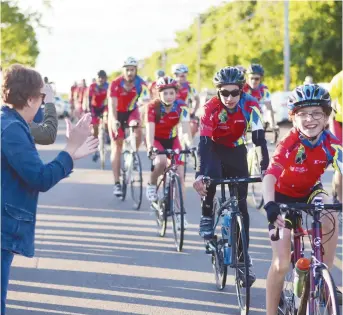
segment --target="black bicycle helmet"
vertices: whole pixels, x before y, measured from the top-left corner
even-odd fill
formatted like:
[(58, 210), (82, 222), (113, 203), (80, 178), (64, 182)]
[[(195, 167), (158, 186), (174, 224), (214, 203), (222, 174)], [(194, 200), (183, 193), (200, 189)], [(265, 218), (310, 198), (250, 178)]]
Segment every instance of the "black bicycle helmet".
[(261, 76), (264, 76), (264, 69), (262, 65), (258, 64), (252, 64), (248, 67), (247, 72), (247, 74), (257, 74)]
[(213, 80), (214, 85), (218, 88), (219, 88), (224, 85), (237, 85), (241, 88), (246, 81), (245, 80), (244, 74), (242, 71), (235, 67), (225, 67), (217, 72), (214, 77)]
[(100, 70), (97, 75), (99, 76), (97, 77), (106, 78), (107, 78), (107, 75), (105, 71), (104, 70)]

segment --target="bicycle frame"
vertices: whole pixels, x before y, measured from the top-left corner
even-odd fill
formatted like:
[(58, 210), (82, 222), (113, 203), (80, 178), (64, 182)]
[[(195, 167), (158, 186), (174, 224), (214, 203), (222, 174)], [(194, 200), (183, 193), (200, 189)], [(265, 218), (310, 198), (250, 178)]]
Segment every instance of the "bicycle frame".
[(123, 152), (127, 151), (130, 153), (126, 160), (124, 162), (127, 175), (126, 177), (127, 183), (129, 183), (131, 178), (132, 168), (132, 161), (133, 157), (132, 153), (133, 153), (137, 152), (136, 141), (136, 136), (134, 130), (139, 126), (129, 126), (125, 127), (125, 137), (124, 141)]
[[(305, 231), (302, 227), (301, 209), (295, 209), (296, 217), (296, 223), (293, 234), (294, 249), (291, 256), (291, 262), (294, 269), (297, 260), (304, 257), (304, 242), (303, 238), (305, 235), (309, 235), (311, 239), (311, 261), (309, 271), (309, 292), (307, 304), (308, 314), (314, 314), (315, 305), (314, 304), (314, 298), (316, 298), (316, 287), (318, 280), (319, 270), (323, 267), (328, 268), (323, 262), (322, 234), (322, 225), (320, 219), (322, 210), (327, 209), (325, 208), (321, 198), (315, 198), (314, 203), (314, 209), (307, 208), (313, 217), (310, 230)], [(289, 210), (283, 212), (288, 212), (291, 208), (284, 207)], [(325, 205), (326, 207), (331, 205)], [(303, 289), (305, 289), (306, 283)], [(282, 210), (282, 205), (280, 207)]]

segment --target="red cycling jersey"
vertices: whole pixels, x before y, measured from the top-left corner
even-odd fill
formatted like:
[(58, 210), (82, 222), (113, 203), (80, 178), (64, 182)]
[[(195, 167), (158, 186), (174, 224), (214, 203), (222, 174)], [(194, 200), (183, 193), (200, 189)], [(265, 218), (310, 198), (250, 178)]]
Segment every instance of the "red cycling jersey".
[(138, 106), (138, 101), (142, 100), (143, 101), (149, 100), (150, 98), (148, 89), (144, 81), (137, 75), (134, 81), (134, 84), (131, 90), (127, 90), (123, 87), (125, 82), (123, 76), (121, 76), (111, 82), (110, 93), (110, 97), (115, 97), (118, 99), (117, 108), (117, 112), (126, 112), (135, 110)]
[[(180, 122), (189, 121), (189, 112), (187, 107), (185, 103), (180, 100), (176, 100), (173, 104), (170, 112), (166, 113), (165, 107), (162, 103), (158, 103), (154, 102), (148, 105), (148, 114), (147, 121), (155, 123), (155, 138), (168, 139), (176, 137), (178, 133), (177, 130), (177, 126)], [(156, 123), (156, 106), (160, 106), (161, 114), (160, 121)]]
[(89, 88), (90, 105), (93, 107), (99, 108), (103, 107), (107, 105), (107, 92), (109, 85), (106, 81), (102, 86), (98, 85), (97, 83), (93, 83)]
[(76, 91), (77, 97), (77, 101), (82, 104), (85, 96), (87, 92), (87, 87), (85, 86), (80, 86), (82, 87), (78, 87)]
[(330, 132), (325, 130), (322, 134), (317, 144), (313, 145), (306, 139), (293, 127), (282, 141), (278, 145), (266, 173), (274, 175), (277, 179), (275, 190), (280, 193), (289, 196), (298, 198), (307, 196), (311, 193), (312, 189), (317, 183), (327, 167), (331, 164), (342, 173), (342, 147), (339, 142)]
[(203, 109), (204, 111), (200, 121), (200, 136), (206, 136), (211, 137), (214, 142), (230, 147), (235, 147), (244, 144), (246, 131), (248, 126), (251, 126), (252, 131), (259, 130), (263, 130), (260, 109), (256, 99), (247, 94), (243, 93), (242, 94), (241, 98), (234, 110), (231, 112), (221, 103), (220, 99), (216, 96), (211, 99), (205, 104)]
[(260, 102), (266, 101), (270, 101), (270, 93), (268, 89), (264, 84), (260, 84), (256, 89), (252, 89), (249, 85), (248, 83), (245, 83), (243, 87), (243, 92), (249, 94), (254, 97)]

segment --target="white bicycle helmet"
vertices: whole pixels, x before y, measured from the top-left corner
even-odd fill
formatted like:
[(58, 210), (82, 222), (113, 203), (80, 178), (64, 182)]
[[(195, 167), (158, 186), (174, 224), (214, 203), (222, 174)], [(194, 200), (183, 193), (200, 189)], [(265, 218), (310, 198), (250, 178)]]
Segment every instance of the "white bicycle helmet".
[(188, 73), (188, 67), (186, 65), (182, 64), (174, 64), (172, 67), (172, 73), (175, 74), (183, 74)]
[(138, 62), (135, 58), (131, 57), (128, 57), (124, 62), (123, 67), (132, 66), (136, 67), (138, 66)]

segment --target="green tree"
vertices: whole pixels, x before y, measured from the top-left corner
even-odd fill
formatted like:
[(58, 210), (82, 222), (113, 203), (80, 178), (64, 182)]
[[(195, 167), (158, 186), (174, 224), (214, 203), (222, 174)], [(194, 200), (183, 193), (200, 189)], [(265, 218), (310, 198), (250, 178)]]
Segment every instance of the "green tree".
[[(241, 64), (247, 66), (251, 63), (261, 63), (265, 69), (265, 82), (271, 91), (282, 90), (284, 78), (283, 72), (284, 6), (283, 1), (231, 1), (218, 7), (214, 7), (201, 14), (201, 48), (202, 52), (201, 71), (202, 87), (211, 87), (211, 82), (214, 72), (223, 66)], [(317, 82), (329, 82), (333, 76), (342, 69), (342, 1), (326, 0), (328, 1), (290, 1), (289, 12), (289, 26), (291, 50), (291, 88), (302, 83), (306, 75), (313, 75)], [(196, 20), (187, 29), (176, 33), (175, 41), (178, 47), (166, 50), (167, 59), (166, 70), (169, 74), (171, 65), (175, 63), (184, 63), (188, 65), (190, 70), (189, 77), (190, 82), (196, 82), (197, 49), (197, 25)], [(152, 77), (155, 70), (162, 65), (161, 58), (162, 52), (157, 51), (145, 59), (144, 67), (139, 71), (145, 75)]]
[[(2, 67), (7, 68), (10, 64), (19, 63), (31, 66), (35, 66), (36, 60), (39, 54), (38, 44), (35, 29), (37, 27), (41, 27), (41, 16), (38, 12), (30, 13), (23, 13), (19, 7), (13, 1), (1, 1), (1, 59)], [(49, 6), (49, 1), (44, 3)]]

